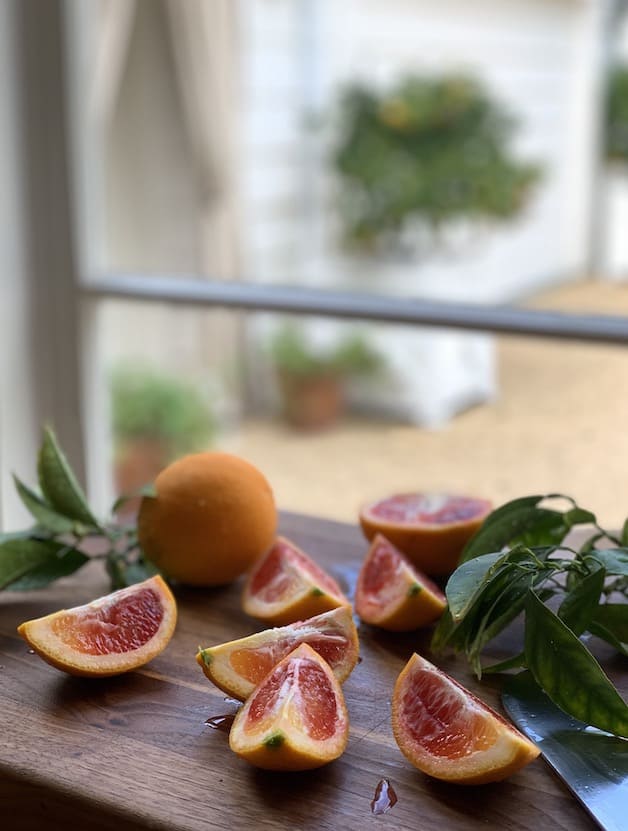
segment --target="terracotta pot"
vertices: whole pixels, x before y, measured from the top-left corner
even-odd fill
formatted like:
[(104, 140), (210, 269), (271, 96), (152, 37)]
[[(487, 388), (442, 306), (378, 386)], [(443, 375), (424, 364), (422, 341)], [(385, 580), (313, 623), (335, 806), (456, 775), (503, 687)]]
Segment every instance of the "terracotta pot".
[(283, 403), (283, 415), (290, 425), (305, 430), (314, 430), (323, 429), (336, 423), (345, 411), (345, 397), (342, 379), (336, 374), (328, 374), (303, 376), (282, 372), (279, 377)]

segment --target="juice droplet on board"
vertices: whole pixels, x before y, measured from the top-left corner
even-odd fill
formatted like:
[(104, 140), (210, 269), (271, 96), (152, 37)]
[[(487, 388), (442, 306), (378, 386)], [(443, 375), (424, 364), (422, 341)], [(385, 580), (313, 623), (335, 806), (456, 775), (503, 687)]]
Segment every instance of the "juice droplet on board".
[(371, 812), (376, 815), (385, 813), (397, 803), (398, 799), (393, 787), (388, 779), (381, 779), (378, 783), (376, 788), (374, 797), (371, 803)]
[(223, 714), (221, 715), (213, 716), (206, 719), (205, 724), (214, 729), (224, 732), (229, 732), (235, 718), (235, 714)]

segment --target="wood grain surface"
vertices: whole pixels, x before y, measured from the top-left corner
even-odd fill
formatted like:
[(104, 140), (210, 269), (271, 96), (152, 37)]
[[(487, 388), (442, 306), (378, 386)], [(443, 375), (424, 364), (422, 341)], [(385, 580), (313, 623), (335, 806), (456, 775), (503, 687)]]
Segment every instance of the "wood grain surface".
[[(424, 831), (556, 829), (589, 830), (597, 827), (540, 758), (506, 782), (480, 787), (456, 787), (433, 781), (414, 769), (397, 749), (390, 727), (390, 699), (395, 679), (414, 649), (428, 655), (429, 633), (390, 635), (360, 625), (361, 660), (344, 687), (351, 723), (349, 746), (341, 759), (314, 772), (282, 774), (259, 771), (230, 753), (227, 734), (206, 726), (206, 718), (234, 712), (237, 707), (205, 679), (194, 658), (198, 644), (206, 646), (249, 634), (261, 627), (239, 610), (241, 583), (219, 590), (178, 589), (179, 621), (174, 638), (164, 653), (143, 669), (111, 679), (93, 680), (67, 677), (30, 652), (15, 630), (21, 621), (85, 602), (109, 591), (102, 571), (92, 566), (38, 594), (1, 593), (0, 604), (0, 825), (4, 831), (39, 829), (230, 829), (381, 829), (386, 827)], [(294, 515), (283, 515), (281, 530), (331, 571), (350, 594), (367, 547), (357, 527)], [(477, 683), (461, 657), (437, 661), (440, 665), (499, 710), (499, 680)], [(373, 815), (370, 804), (380, 779), (389, 779), (399, 799), (386, 814)], [(625, 693), (626, 676), (617, 660), (611, 658), (609, 670)]]

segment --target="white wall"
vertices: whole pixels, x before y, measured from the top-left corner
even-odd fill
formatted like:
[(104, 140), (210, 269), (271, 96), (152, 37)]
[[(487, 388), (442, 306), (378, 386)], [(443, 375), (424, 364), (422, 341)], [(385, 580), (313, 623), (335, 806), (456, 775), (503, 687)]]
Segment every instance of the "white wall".
[[(333, 220), (329, 221), (329, 190), (321, 190), (320, 179), (328, 177), (320, 160), (322, 152), (302, 128), (304, 110), (311, 105), (328, 116), (340, 83), (358, 78), (384, 87), (405, 72), (467, 70), (476, 74), (520, 118), (521, 128), (515, 147), (524, 157), (537, 160), (546, 168), (543, 182), (524, 216), (510, 225), (481, 231), (456, 261), (438, 256), (420, 266), (432, 275), (422, 279), (417, 292), (497, 302), (517, 297), (541, 285), (578, 274), (587, 260), (590, 195), (596, 138), (593, 111), (599, 59), (598, 52), (602, 5), (589, 0), (474, 0), (445, 0), (437, 4), (424, 0), (303, 0), (253, 0), (242, 3), (243, 104), (245, 144), (243, 185), (249, 232), (248, 265), (252, 275), (260, 279), (338, 283), (345, 275), (333, 269), (320, 272), (320, 257), (328, 258), (334, 247)], [(392, 280), (395, 290), (405, 294), (416, 292), (415, 269)], [(304, 235), (303, 220), (318, 199), (318, 225)], [(348, 285), (359, 288), (349, 275)]]

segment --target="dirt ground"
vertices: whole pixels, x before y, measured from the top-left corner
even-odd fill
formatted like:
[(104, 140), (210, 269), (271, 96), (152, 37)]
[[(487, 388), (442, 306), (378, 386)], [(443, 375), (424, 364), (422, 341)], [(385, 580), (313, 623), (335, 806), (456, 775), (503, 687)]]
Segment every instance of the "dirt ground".
[[(298, 433), (275, 422), (254, 421), (243, 424), (236, 451), (260, 466), (270, 480), (281, 508), (354, 522), (360, 503), (394, 492), (414, 490), (444, 490), (486, 496), (498, 504), (514, 497), (535, 493), (561, 492), (573, 496), (584, 506), (596, 512), (601, 523), (619, 527), (628, 513), (628, 347), (591, 345), (515, 337), (501, 337), (497, 340), (499, 375), (499, 399), (459, 415), (441, 430), (428, 430), (400, 424), (349, 419), (330, 431), (314, 434)], [(567, 311), (600, 312), (628, 315), (628, 285), (588, 282), (564, 287), (536, 299), (535, 305)]]

